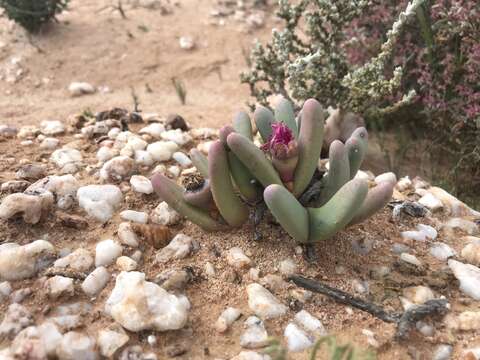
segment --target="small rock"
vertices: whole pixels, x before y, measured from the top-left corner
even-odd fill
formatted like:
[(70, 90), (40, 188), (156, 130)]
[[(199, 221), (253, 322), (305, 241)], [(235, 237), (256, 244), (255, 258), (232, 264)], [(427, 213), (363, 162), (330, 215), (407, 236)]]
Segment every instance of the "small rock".
[(46, 177), (29, 186), (25, 191), (26, 194), (36, 195), (47, 191), (52, 193), (55, 196), (57, 207), (63, 210), (69, 210), (75, 203), (76, 197), (76, 193), (79, 187), (79, 182), (72, 174), (66, 174), (68, 175), (58, 176), (54, 175)]
[(440, 210), (443, 209), (443, 203), (433, 195), (431, 193), (427, 193), (419, 199), (418, 202), (419, 203), (429, 209), (430, 211), (435, 212)]
[(433, 242), (431, 246), (429, 251), (431, 255), (439, 260), (444, 261), (451, 257), (456, 256), (456, 251), (446, 244), (441, 242)]
[(174, 154), (173, 152), (172, 158), (177, 162), (178, 162), (181, 167), (186, 168), (192, 165), (192, 162), (189, 157), (185, 154), (181, 152), (175, 152)]
[(411, 287), (408, 287), (403, 290), (403, 294), (408, 300), (414, 304), (419, 305), (423, 304), (426, 302), (435, 298), (435, 294), (433, 292), (429, 287), (423, 286), (415, 286)]
[(268, 343), (268, 334), (265, 328), (263, 323), (260, 319), (255, 316), (250, 316), (245, 322), (245, 330), (242, 334), (240, 338), (240, 344), (243, 348), (254, 349), (265, 347)]
[(227, 253), (227, 263), (237, 269), (241, 269), (250, 267), (251, 262), (250, 258), (246, 256), (242, 249), (238, 247), (234, 247), (230, 249), (229, 249)]
[(410, 248), (406, 245), (402, 243), (394, 243), (391, 249), (393, 253), (398, 254), (406, 253), (406, 252), (410, 251)]
[(313, 339), (302, 330), (292, 323), (289, 323), (285, 329), (284, 333), (287, 343), (288, 350), (294, 352), (299, 352), (311, 347), (314, 343), (314, 339)]
[(118, 156), (109, 160), (105, 163), (100, 171), (100, 177), (103, 181), (108, 182), (117, 182), (129, 177), (133, 173), (135, 164), (133, 159), (129, 157), (125, 156)]
[(61, 342), (56, 351), (59, 360), (76, 360), (80, 359), (89, 360), (94, 360), (98, 358), (97, 353), (95, 349), (95, 342), (92, 338), (87, 335), (78, 332), (70, 331), (63, 336)]
[(36, 137), (40, 132), (40, 128), (39, 130), (36, 126), (28, 125), (26, 126), (22, 126), (19, 131), (18, 130), (17, 137), (20, 139), (32, 139)]
[(445, 223), (445, 227), (450, 230), (455, 229), (461, 230), (470, 235), (475, 235), (479, 233), (479, 227), (475, 222), (468, 220), (460, 218), (452, 218)]
[(281, 261), (279, 265), (279, 270), (282, 275), (287, 276), (287, 277), (296, 273), (297, 271), (297, 266), (293, 259), (286, 259), (282, 261)]
[(163, 331), (180, 329), (186, 324), (190, 303), (186, 297), (173, 295), (154, 283), (145, 281), (145, 274), (138, 272), (122, 272), (117, 276), (115, 287), (106, 302), (104, 311), (125, 328), (131, 331), (152, 330)]
[(206, 141), (208, 142), (204, 142), (197, 145), (197, 150), (198, 150), (205, 154), (208, 154), (210, 147), (214, 142), (215, 141)]
[(22, 280), (32, 277), (39, 271), (48, 266), (55, 255), (55, 250), (52, 244), (44, 240), (37, 240), (33, 242), (22, 246), (15, 243), (5, 243), (0, 246), (0, 278), (5, 280), (12, 281)]
[(397, 190), (403, 192), (413, 187), (413, 184), (409, 177), (410, 176), (406, 176), (400, 179), (399, 179), (395, 187), (396, 187)]
[(2, 183), (0, 190), (1, 192), (10, 194), (13, 193), (20, 193), (24, 191), (30, 184), (30, 182), (21, 180), (13, 180)]
[(153, 157), (152, 156), (148, 151), (142, 150), (136, 150), (134, 156), (134, 160), (136, 164), (143, 166), (149, 166), (153, 165), (154, 161)]
[[(167, 129), (172, 130), (179, 129), (183, 131), (188, 131), (189, 129), (188, 125), (185, 120), (181, 115), (175, 114), (169, 114), (166, 120), (166, 123)], [(217, 131), (214, 131), (215, 136), (216, 135)]]
[(179, 42), (180, 48), (186, 50), (192, 50), (194, 47), (195, 49), (195, 42), (192, 37), (188, 36), (182, 36), (181, 38), (180, 36)]
[(82, 289), (88, 296), (93, 297), (97, 295), (106, 285), (110, 279), (110, 274), (105, 267), (98, 267), (89, 274), (83, 282), (81, 286)]
[(7, 281), (5, 281), (0, 283), (0, 301), (4, 302), (7, 297), (11, 295), (12, 289), (11, 284)]
[(480, 216), (480, 212), (474, 210), (469, 207), (461, 201), (444, 190), (440, 188), (436, 187), (431, 187), (427, 189), (429, 193), (430, 193), (442, 202), (450, 214), (450, 215), (455, 217), (468, 216), (473, 216), (477, 217)]
[(122, 244), (135, 248), (139, 246), (139, 244), (138, 239), (136, 234), (133, 230), (131, 226), (131, 223), (127, 222), (124, 222), (119, 225), (118, 230), (118, 236)]
[(160, 123), (152, 123), (147, 126), (139, 130), (139, 134), (147, 134), (151, 136), (152, 138), (157, 139), (157, 140), (161, 138), (161, 134), (165, 131), (165, 126)]
[(180, 270), (174, 269), (169, 269), (171, 270), (166, 270), (156, 276), (154, 282), (156, 283), (166, 290), (169, 291), (175, 290), (179, 291), (183, 291), (186, 286), (192, 279), (192, 273), (184, 269)]
[(14, 138), (17, 134), (18, 131), (16, 127), (11, 126), (7, 125), (0, 125), (0, 138)]
[(407, 231), (401, 232), (401, 234), (402, 238), (408, 240), (421, 241), (425, 241), (428, 240), (426, 239), (435, 240), (437, 236), (437, 231), (432, 227), (428, 225), (420, 224), (417, 225), (417, 230), (415, 231)]
[(247, 286), (248, 302), (250, 309), (258, 316), (264, 319), (269, 319), (279, 317), (284, 315), (287, 311), (287, 307), (279, 302), (269, 291), (256, 282)]
[(73, 296), (74, 290), (73, 279), (67, 277), (59, 276), (54, 276), (46, 281), (46, 285), (48, 293), (51, 298), (56, 299), (63, 296)]
[(179, 149), (178, 145), (174, 142), (170, 141), (158, 141), (147, 146), (147, 152), (152, 156), (153, 160), (161, 162), (170, 160), (174, 152), (175, 152)]
[(56, 349), (59, 345), (62, 339), (62, 335), (54, 324), (50, 322), (46, 322), (38, 326), (30, 326), (21, 331), (14, 339), (10, 347), (11, 351), (16, 357), (24, 359), (33, 359), (56, 358)]
[(101, 329), (98, 333), (97, 338), (97, 342), (100, 349), (100, 353), (105, 357), (109, 358), (113, 358), (116, 351), (126, 344), (129, 340), (129, 336), (118, 326), (112, 326), (109, 328)]
[(154, 209), (151, 215), (151, 220), (153, 223), (165, 226), (169, 226), (178, 224), (182, 217), (176, 211), (169, 207), (167, 203), (163, 201)]
[(215, 268), (213, 264), (209, 262), (206, 262), (204, 268), (205, 273), (207, 276), (207, 277), (211, 278), (215, 277), (216, 273)]
[(47, 169), (46, 165), (42, 164), (25, 164), (27, 165), (22, 165), (16, 173), (16, 178), (18, 179), (33, 180), (37, 180), (45, 176), (46, 171)]
[(304, 329), (316, 337), (324, 336), (328, 334), (324, 326), (319, 319), (318, 319), (305, 310), (302, 310), (296, 314), (294, 318), (295, 322)]
[(480, 243), (472, 243), (468, 244), (462, 249), (461, 254), (462, 258), (467, 262), (471, 264), (476, 266), (480, 266)]
[(422, 321), (417, 321), (416, 323), (416, 327), (419, 332), (424, 336), (427, 337), (431, 337), (433, 336), (435, 332), (435, 328), (432, 325)]
[(456, 277), (460, 282), (460, 290), (465, 294), (475, 299), (476, 300), (480, 300), (480, 269), (477, 267), (469, 264), (465, 264), (455, 260), (451, 259), (448, 261), (448, 265), (451, 269)]
[(74, 271), (83, 273), (89, 270), (93, 266), (94, 260), (89, 251), (83, 248), (79, 248), (74, 251), (66, 256), (55, 261), (54, 267), (59, 268), (68, 268)]
[(453, 348), (451, 345), (445, 344), (439, 344), (435, 349), (432, 358), (432, 360), (448, 360), (450, 359), (453, 352)]
[(82, 165), (82, 161), (83, 159), (82, 154), (77, 149), (67, 148), (63, 147), (65, 148), (58, 149), (53, 152), (50, 158), (51, 161), (59, 168), (62, 173), (74, 173), (78, 171)]
[(73, 97), (81, 96), (82, 95), (91, 94), (95, 93), (96, 89), (91, 84), (84, 82), (73, 82), (69, 85), (68, 89), (70, 93)]
[(96, 157), (99, 162), (104, 163), (106, 162), (118, 155), (118, 151), (110, 147), (106, 146), (102, 146), (97, 152)]
[(352, 286), (355, 292), (359, 294), (364, 294), (368, 293), (369, 289), (368, 283), (367, 281), (363, 281), (358, 279), (354, 279), (352, 282)]
[(147, 178), (143, 176), (137, 175), (133, 175), (130, 179), (130, 183), (132, 187), (132, 190), (136, 192), (145, 194), (149, 194), (153, 193), (153, 188), (150, 180)]
[(25, 223), (30, 224), (35, 224), (39, 222), (43, 215), (49, 212), (53, 204), (54, 199), (52, 193), (48, 192), (37, 195), (31, 195), (19, 193), (11, 194), (4, 197), (0, 206), (0, 219), (6, 220), (21, 215)]
[(0, 336), (3, 337), (12, 338), (16, 335), (23, 329), (33, 324), (33, 319), (31, 314), (26, 308), (21, 305), (16, 303), (12, 303), (8, 308), (5, 313), (3, 320), (0, 324)]
[(77, 196), (80, 206), (92, 217), (104, 223), (108, 221), (113, 216), (113, 212), (118, 208), (123, 199), (122, 191), (117, 186), (111, 185), (88, 185), (78, 189)]
[(196, 242), (190, 237), (180, 233), (175, 236), (169, 244), (158, 252), (156, 256), (156, 261), (160, 263), (165, 263), (171, 260), (176, 259), (181, 259), (187, 256), (198, 246)]
[(421, 261), (415, 256), (411, 254), (406, 253), (402, 253), (400, 256), (400, 259), (405, 262), (409, 264), (413, 265), (417, 267), (422, 267), (423, 265)]
[(303, 304), (304, 304), (309, 300), (312, 298), (313, 294), (312, 292), (304, 289), (291, 289), (289, 292), (290, 296), (294, 299), (298, 301)]
[(117, 268), (121, 271), (135, 271), (138, 265), (137, 262), (130, 258), (126, 256), (121, 256), (117, 258), (116, 263)]
[(177, 129), (173, 129), (175, 130), (168, 130), (162, 133), (161, 135), (162, 139), (176, 144), (179, 146), (183, 146), (187, 144), (191, 141), (192, 141), (192, 137), (186, 132), (181, 131), (183, 130)]
[(172, 165), (174, 166), (169, 166), (167, 169), (167, 174), (171, 176), (169, 177), (176, 178), (180, 175), (181, 171), (181, 170), (178, 166)]
[(148, 214), (144, 212), (135, 211), (131, 210), (125, 210), (120, 213), (120, 217), (124, 220), (129, 221), (136, 223), (145, 224), (148, 222)]
[(60, 144), (60, 140), (59, 140), (55, 138), (48, 137), (44, 139), (43, 139), (40, 144), (40, 148), (46, 150), (52, 150), (57, 148)]
[(114, 263), (117, 258), (121, 255), (123, 250), (122, 246), (115, 241), (111, 239), (107, 239), (100, 242), (96, 245), (95, 266), (97, 267), (104, 266), (108, 266)]
[(267, 274), (266, 276), (262, 277), (259, 281), (261, 285), (266, 287), (266, 288), (275, 293), (277, 293), (281, 291), (287, 287), (287, 285), (281, 276), (273, 274)]
[(12, 303), (19, 303), (23, 302), (26, 298), (32, 294), (32, 292), (31, 288), (22, 288), (24, 289), (20, 289), (13, 292), (12, 293), (10, 297)]
[(215, 324), (215, 328), (218, 332), (223, 333), (227, 331), (228, 329), (233, 323), (235, 321), (241, 316), (241, 311), (238, 309), (232, 307), (228, 307), (228, 308), (224, 310), (217, 320)]
[(47, 121), (42, 121), (40, 124), (40, 130), (42, 134), (49, 136), (59, 135), (64, 133), (65, 132), (65, 128), (64, 124), (60, 121), (56, 120), (50, 120), (52, 121), (45, 120)]

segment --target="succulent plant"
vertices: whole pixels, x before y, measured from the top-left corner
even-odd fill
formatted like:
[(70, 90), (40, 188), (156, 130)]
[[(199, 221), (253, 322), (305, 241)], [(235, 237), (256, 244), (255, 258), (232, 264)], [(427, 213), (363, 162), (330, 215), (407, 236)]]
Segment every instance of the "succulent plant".
[[(368, 181), (356, 176), (365, 156), (368, 145), (368, 134), (364, 127), (357, 128), (344, 143), (339, 140), (332, 141), (329, 148), (329, 163), (328, 172), (322, 176), (318, 169), (323, 142), (325, 111), (315, 99), (309, 99), (304, 104), (300, 114), (296, 119), (291, 103), (285, 99), (280, 99), (273, 113), (267, 108), (258, 105), (253, 117), (259, 133), (261, 145), (256, 145), (249, 115), (241, 111), (234, 117), (233, 126), (224, 126), (219, 133), (219, 140), (212, 144), (207, 157), (196, 150), (190, 152), (193, 163), (203, 178), (185, 189), (161, 174), (155, 174), (151, 181), (155, 190), (171, 207), (206, 230), (213, 231), (242, 226), (249, 218), (250, 207), (263, 200), (272, 214), (289, 235), (301, 244), (314, 243), (328, 238), (346, 227), (363, 221), (382, 208), (390, 200), (395, 183), (389, 181), (383, 182), (369, 189)], [(303, 197), (307, 192), (311, 192), (313, 196)]]

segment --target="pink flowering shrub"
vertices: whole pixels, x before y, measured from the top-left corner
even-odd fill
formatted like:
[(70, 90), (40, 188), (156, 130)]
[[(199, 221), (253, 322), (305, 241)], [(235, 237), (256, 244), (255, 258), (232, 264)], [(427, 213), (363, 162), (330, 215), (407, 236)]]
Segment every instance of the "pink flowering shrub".
[[(396, 98), (409, 89), (413, 88), (417, 91), (416, 103), (412, 110), (416, 112), (421, 108), (423, 115), (420, 119), (415, 113), (410, 118), (415, 130), (415, 135), (430, 141), (431, 160), (445, 163), (445, 159), (449, 159), (452, 190), (478, 189), (474, 196), (480, 196), (480, 131), (480, 0), (427, 0), (417, 16), (417, 21), (409, 25), (397, 44), (391, 66), (405, 66), (401, 90), (396, 94)], [(347, 31), (351, 40), (344, 45), (350, 62), (356, 64), (363, 64), (377, 52), (383, 40), (382, 36), (391, 25), (399, 11), (406, 6), (407, 0), (388, 0), (378, 2), (376, 6), (369, 8), (364, 16), (354, 19)], [(389, 124), (390, 129), (405, 125), (406, 118), (402, 123), (394, 121)], [(396, 100), (394, 96), (385, 101)]]

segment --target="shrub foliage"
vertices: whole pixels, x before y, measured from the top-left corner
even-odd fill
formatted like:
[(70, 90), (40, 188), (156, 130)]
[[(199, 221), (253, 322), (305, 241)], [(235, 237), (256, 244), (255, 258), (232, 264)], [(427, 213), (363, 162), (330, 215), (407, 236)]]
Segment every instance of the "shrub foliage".
[(0, 7), (3, 8), (7, 17), (20, 25), (30, 32), (36, 32), (40, 29), (42, 25), (54, 19), (56, 15), (62, 12), (67, 7), (69, 0), (0, 0)]

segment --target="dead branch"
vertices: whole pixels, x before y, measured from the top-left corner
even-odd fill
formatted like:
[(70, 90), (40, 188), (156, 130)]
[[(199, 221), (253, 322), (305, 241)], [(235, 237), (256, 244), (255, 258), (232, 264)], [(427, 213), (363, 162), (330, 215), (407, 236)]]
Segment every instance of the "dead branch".
[(429, 316), (443, 315), (449, 310), (449, 305), (447, 299), (438, 299), (430, 300), (422, 305), (417, 306), (402, 313), (389, 313), (380, 306), (355, 297), (339, 289), (333, 288), (320, 282), (297, 275), (293, 275), (288, 278), (298, 286), (317, 293), (325, 295), (340, 303), (345, 304), (366, 312), (376, 317), (385, 322), (397, 324), (396, 339), (405, 339), (410, 329), (414, 326), (416, 322)]

